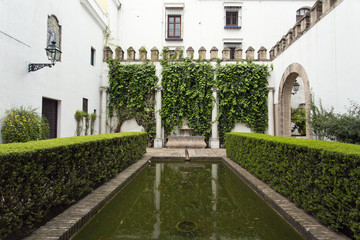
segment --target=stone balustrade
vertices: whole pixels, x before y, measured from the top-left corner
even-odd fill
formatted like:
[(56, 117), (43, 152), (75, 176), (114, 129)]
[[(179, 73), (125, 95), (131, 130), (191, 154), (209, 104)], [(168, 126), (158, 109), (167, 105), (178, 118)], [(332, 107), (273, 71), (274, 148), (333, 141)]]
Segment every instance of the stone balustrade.
[(314, 25), (324, 16), (334, 9), (339, 3), (344, 0), (319, 0), (315, 2), (315, 3), (308, 13), (305, 14), (302, 19), (296, 22), (294, 26), (289, 30), (287, 34), (282, 37), (281, 40), (276, 43), (271, 49), (269, 53), (270, 60), (272, 60), (282, 53), (286, 49), (306, 32)]

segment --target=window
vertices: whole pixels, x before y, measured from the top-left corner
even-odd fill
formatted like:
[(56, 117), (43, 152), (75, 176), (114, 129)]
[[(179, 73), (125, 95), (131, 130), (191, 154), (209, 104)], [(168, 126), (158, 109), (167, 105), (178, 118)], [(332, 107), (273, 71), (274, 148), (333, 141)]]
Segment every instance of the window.
[(184, 31), (184, 24), (183, 26), (184, 18), (184, 10), (185, 4), (183, 3), (166, 3), (164, 4), (165, 10), (165, 20), (164, 18), (165, 26), (165, 40), (168, 41), (183, 41)]
[(306, 13), (310, 11), (310, 8), (306, 7), (302, 7), (304, 8), (299, 8), (301, 9), (297, 10), (296, 15), (296, 21), (298, 21), (302, 19), (305, 15)]
[(241, 29), (241, 15), (242, 3), (238, 2), (224, 2), (224, 7), (225, 13), (224, 17), (225, 21), (225, 29)]
[(226, 26), (238, 26), (238, 12), (228, 12), (227, 10), (226, 15)]
[(90, 63), (93, 67), (95, 64), (95, 54), (96, 50), (92, 47), (91, 48), (91, 54)]
[(168, 18), (168, 34), (167, 36), (169, 39), (174, 38), (180, 39), (181, 37), (181, 16), (179, 15), (169, 15)]
[(83, 107), (82, 108), (84, 112), (88, 113), (88, 99), (84, 98), (83, 99)]

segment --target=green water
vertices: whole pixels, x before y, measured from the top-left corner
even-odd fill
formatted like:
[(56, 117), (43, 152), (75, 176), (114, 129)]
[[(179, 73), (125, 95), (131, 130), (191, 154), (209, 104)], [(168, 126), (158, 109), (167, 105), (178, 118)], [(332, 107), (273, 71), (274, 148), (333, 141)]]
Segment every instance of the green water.
[[(99, 212), (78, 234), (74, 236), (73, 240), (155, 239), (207, 239), (282, 240), (304, 239), (293, 229), (273, 210), (260, 198), (237, 176), (223, 164), (219, 162), (155, 162), (148, 166), (123, 189), (118, 193), (116, 197)], [(197, 223), (198, 229), (194, 232), (186, 233), (178, 231), (176, 225), (183, 221), (191, 221)]]

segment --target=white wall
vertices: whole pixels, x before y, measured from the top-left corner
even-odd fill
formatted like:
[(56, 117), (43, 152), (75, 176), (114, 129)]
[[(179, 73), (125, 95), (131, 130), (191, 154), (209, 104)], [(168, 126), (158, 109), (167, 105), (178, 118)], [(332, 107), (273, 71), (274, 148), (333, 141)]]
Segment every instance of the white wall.
[[(101, 76), (103, 68), (103, 49), (104, 43), (103, 30), (79, 0), (49, 1), (24, 1), (2, 0), (0, 4), (0, 44), (1, 48), (0, 61), (0, 118), (4, 118), (6, 109), (22, 106), (36, 108), (41, 114), (42, 97), (59, 100), (58, 137), (74, 136), (76, 125), (74, 118), (75, 110), (82, 110), (82, 98), (88, 98), (88, 109), (91, 114), (95, 108), (100, 115), (100, 98), (99, 90), (101, 83)], [(61, 45), (62, 54), (61, 61), (51, 68), (46, 67), (35, 72), (27, 72), (29, 63), (49, 63), (45, 52), (47, 33), (47, 23), (48, 15), (53, 15), (57, 17), (62, 28)], [(95, 66), (90, 66), (90, 47), (96, 48), (96, 55)], [(109, 10), (113, 11), (113, 1), (109, 0)], [(99, 133), (99, 118), (94, 131)], [(97, 7), (94, 0), (89, 0), (90, 3)], [(103, 18), (109, 21), (103, 12)]]
[[(138, 58), (138, 51), (143, 45), (147, 49), (149, 54), (151, 48), (155, 46), (161, 51), (163, 46), (183, 46), (185, 51), (190, 45), (194, 50), (194, 58), (198, 58), (198, 51), (201, 46), (205, 47), (207, 51), (207, 58), (210, 58), (210, 49), (215, 45), (219, 50), (219, 56), (221, 59), (221, 52), (224, 46), (223, 39), (233, 38), (242, 39), (244, 53), (250, 45), (257, 51), (263, 45), (269, 50), (289, 29), (295, 23), (296, 17), (296, 10), (304, 6), (312, 6), (315, 0), (264, 0), (260, 1), (248, 0), (242, 0), (242, 28), (239, 30), (234, 30), (224, 29), (225, 23), (225, 14), (223, 0), (182, 0), (178, 1), (166, 0), (151, 1), (145, 0), (123, 0), (120, 11), (119, 24), (120, 38), (113, 41), (123, 48), (126, 56), (126, 51), (131, 45), (137, 53), (136, 58)], [(166, 36), (165, 27), (165, 3), (172, 3), (170, 2), (184, 3), (183, 14), (184, 28), (183, 41), (165, 41)]]
[(357, 25), (360, 21), (360, 16), (358, 12), (360, 8), (360, 1), (356, 0), (344, 0), (334, 9), (325, 16), (307, 32), (302, 36), (287, 49), (273, 60), (274, 70), (271, 74), (270, 82), (275, 88), (275, 103), (277, 103), (281, 78), (286, 68), (293, 63), (298, 63), (303, 66), (309, 79), (311, 91), (315, 98), (317, 105), (320, 99), (326, 108), (334, 107), (336, 112), (345, 112), (349, 104), (349, 100), (360, 102), (360, 93), (359, 95), (360, 84), (358, 70), (359, 69), (358, 58), (359, 52), (358, 45), (360, 41), (360, 32)]

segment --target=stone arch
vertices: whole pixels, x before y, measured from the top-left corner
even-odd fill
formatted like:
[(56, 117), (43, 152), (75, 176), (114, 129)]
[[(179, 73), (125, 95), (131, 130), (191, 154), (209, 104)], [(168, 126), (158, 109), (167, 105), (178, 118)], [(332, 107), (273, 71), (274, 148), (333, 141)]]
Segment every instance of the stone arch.
[[(311, 104), (311, 97), (309, 81), (307, 74), (305, 70), (301, 65), (297, 63), (293, 63), (287, 67), (284, 73), (283, 73), (279, 88), (279, 126), (279, 130), (278, 132), (280, 136), (284, 136), (291, 137), (291, 94), (294, 82), (298, 76), (302, 79), (304, 86), (305, 99), (305, 103), (306, 119), (309, 119)], [(311, 127), (308, 121), (306, 123), (306, 138), (312, 138), (311, 133)]]

